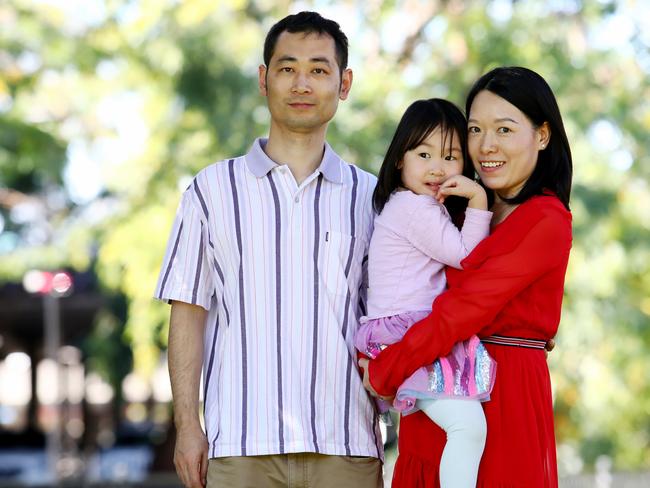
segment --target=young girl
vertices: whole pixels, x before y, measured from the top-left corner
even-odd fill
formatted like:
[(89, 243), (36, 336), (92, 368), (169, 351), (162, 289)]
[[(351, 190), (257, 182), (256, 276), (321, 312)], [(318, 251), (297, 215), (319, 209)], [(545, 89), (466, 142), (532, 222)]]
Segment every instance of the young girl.
[[(406, 111), (399, 123), (380, 170), (373, 200), (377, 216), (369, 250), (368, 316), (361, 318), (361, 326), (355, 337), (355, 347), (373, 359), (388, 345), (399, 341), (410, 326), (430, 314), (433, 300), (446, 288), (445, 265), (461, 269), (461, 262), (488, 233), (492, 213), (487, 210), (486, 191), (473, 180), (474, 171), (466, 151), (467, 133), (465, 117), (456, 106), (444, 99), (417, 100)], [(404, 415), (420, 409), (447, 433), (447, 441), (441, 462), (440, 477), (441, 487), (475, 487), (478, 468), (485, 442), (486, 422), (480, 402), (488, 399), (494, 382), (496, 365), (475, 335), (466, 341), (456, 344), (449, 355), (416, 372), (401, 385), (392, 406)], [(464, 220), (460, 232), (454, 223), (462, 220), (464, 211)]]

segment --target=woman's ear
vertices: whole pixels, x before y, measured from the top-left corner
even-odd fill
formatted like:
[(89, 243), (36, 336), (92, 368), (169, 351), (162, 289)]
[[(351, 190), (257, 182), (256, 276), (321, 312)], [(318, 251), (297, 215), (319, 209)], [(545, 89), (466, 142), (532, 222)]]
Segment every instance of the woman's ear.
[(551, 132), (549, 123), (545, 121), (538, 129), (539, 139), (539, 145), (538, 149), (543, 151), (547, 147), (550, 141), (551, 136)]
[(403, 160), (402, 160), (398, 161), (398, 162), (396, 166), (397, 169), (400, 170), (403, 168)]

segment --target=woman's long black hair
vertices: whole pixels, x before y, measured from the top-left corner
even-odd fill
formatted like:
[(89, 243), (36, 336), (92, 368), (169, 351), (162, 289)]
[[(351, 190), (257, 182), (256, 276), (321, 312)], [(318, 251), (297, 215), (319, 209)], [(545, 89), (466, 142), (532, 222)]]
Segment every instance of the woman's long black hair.
[(572, 160), (571, 151), (559, 108), (553, 92), (545, 80), (538, 73), (523, 67), (499, 67), (487, 73), (477, 80), (469, 92), (466, 102), (466, 112), (469, 116), (472, 104), (479, 92), (487, 90), (506, 100), (524, 113), (536, 128), (547, 122), (550, 129), (550, 139), (546, 148), (540, 151), (535, 169), (518, 194), (511, 198), (502, 198), (505, 202), (517, 204), (524, 202), (533, 196), (540, 195), (549, 190), (555, 193), (568, 211), (572, 179)]
[[(398, 125), (384, 159), (378, 175), (378, 180), (373, 195), (373, 206), (377, 214), (381, 213), (386, 203), (394, 191), (403, 185), (401, 177), (401, 171), (398, 167), (402, 161), (407, 151), (414, 149), (422, 143), (436, 128), (440, 127), (443, 140), (442, 147), (453, 145), (453, 138), (458, 136), (463, 158), (463, 175), (471, 179), (475, 179), (475, 172), (467, 152), (467, 122), (460, 109), (452, 103), (442, 99), (434, 98), (415, 101), (407, 108)], [(446, 198), (445, 204), (454, 222), (458, 224), (467, 205), (467, 199), (452, 196)]]

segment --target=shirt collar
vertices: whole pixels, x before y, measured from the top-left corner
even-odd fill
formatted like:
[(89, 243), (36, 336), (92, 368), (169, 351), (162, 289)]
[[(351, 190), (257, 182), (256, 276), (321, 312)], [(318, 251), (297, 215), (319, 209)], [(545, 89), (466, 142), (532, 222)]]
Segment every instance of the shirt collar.
[[(256, 177), (261, 178), (267, 175), (271, 170), (279, 165), (269, 158), (267, 154), (263, 151), (268, 139), (266, 138), (257, 138), (254, 142), (251, 148), (245, 157), (247, 167)], [(343, 175), (342, 160), (333, 150), (327, 142), (325, 142), (325, 148), (323, 157), (321, 163), (317, 169), (326, 179), (333, 183), (343, 183)]]

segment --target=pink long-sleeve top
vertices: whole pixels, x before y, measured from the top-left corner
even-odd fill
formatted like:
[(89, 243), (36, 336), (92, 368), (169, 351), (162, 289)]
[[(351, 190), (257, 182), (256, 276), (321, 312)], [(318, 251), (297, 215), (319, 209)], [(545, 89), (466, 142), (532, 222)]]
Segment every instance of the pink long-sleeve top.
[(465, 218), (461, 231), (454, 225), (445, 207), (429, 195), (419, 195), (407, 190), (393, 192), (380, 214), (375, 218), (374, 229), (369, 248), (368, 318), (384, 317), (412, 311), (431, 310), (432, 301), (446, 288), (445, 266), (462, 269), (460, 263), (482, 239), (488, 236), (492, 211), (470, 208), (466, 210)]

